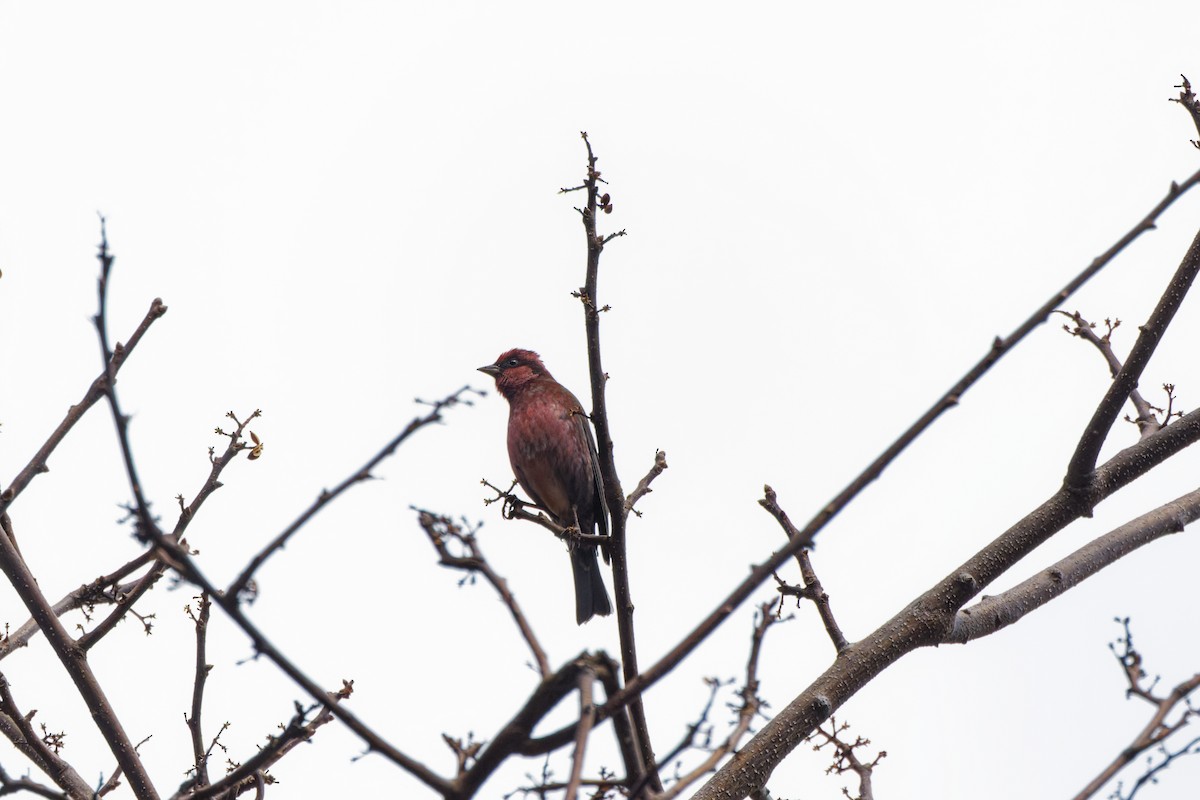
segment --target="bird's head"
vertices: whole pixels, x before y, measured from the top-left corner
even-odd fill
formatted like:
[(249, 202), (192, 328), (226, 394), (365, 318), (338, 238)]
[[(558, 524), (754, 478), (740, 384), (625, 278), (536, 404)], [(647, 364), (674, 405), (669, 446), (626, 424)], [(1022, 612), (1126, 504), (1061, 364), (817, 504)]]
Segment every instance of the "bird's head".
[(494, 377), (498, 391), (509, 400), (525, 386), (541, 378), (551, 378), (550, 374), (541, 361), (537, 353), (529, 350), (519, 349), (511, 349), (499, 356), (495, 363), (480, 368), (478, 370)]

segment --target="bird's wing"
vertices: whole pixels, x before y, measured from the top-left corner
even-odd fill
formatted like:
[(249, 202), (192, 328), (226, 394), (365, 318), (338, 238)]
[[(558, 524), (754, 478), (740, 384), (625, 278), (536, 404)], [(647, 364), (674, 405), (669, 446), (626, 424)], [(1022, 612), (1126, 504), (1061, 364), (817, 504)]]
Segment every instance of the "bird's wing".
[[(554, 507), (546, 505), (546, 501), (541, 499), (541, 495), (535, 490), (536, 483), (530, 479), (530, 475), (525, 470), (521, 468), (521, 464), (512, 464), (512, 469), (517, 477), (517, 481), (528, 495), (530, 500), (533, 500), (533, 505), (546, 512), (552, 517), (558, 517), (557, 513), (554, 513)], [(563, 504), (558, 503), (556, 507)]]
[[(597, 500), (596, 505), (599, 510), (596, 521), (599, 529), (599, 535), (609, 536), (609, 527), (608, 512), (605, 497), (603, 478), (601, 473), (597, 446), (591, 428), (590, 421), (586, 415), (581, 412), (575, 415), (587, 443), (595, 491)], [(609, 556), (606, 551), (606, 562)]]

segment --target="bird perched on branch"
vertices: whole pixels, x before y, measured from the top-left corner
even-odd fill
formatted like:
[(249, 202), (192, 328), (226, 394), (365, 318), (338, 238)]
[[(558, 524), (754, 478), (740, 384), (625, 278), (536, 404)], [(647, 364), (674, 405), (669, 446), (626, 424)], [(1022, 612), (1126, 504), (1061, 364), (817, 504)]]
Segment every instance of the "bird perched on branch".
[[(608, 520), (596, 447), (586, 414), (576, 397), (552, 377), (535, 352), (514, 348), (502, 354), (495, 363), (478, 369), (494, 378), (499, 392), (510, 404), (507, 443), (511, 466), (523, 491), (561, 527), (574, 528), (586, 535), (608, 536)], [(569, 545), (575, 588), (577, 624), (583, 624), (596, 615), (609, 615), (613, 609), (601, 575), (596, 544), (572, 540)]]

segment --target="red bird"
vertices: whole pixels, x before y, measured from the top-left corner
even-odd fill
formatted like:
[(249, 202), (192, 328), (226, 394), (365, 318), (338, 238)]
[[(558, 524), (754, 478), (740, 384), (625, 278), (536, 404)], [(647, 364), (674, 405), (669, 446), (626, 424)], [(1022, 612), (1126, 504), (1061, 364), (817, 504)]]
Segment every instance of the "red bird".
[[(495, 363), (478, 369), (494, 378), (499, 392), (510, 405), (507, 441), (510, 462), (518, 482), (535, 504), (544, 509), (559, 526), (576, 528), (584, 534), (594, 534), (597, 525), (601, 536), (608, 536), (608, 522), (595, 442), (582, 406), (573, 394), (552, 377), (535, 352), (514, 348), (502, 354)], [(570, 554), (574, 577), (577, 624), (584, 624), (595, 615), (610, 615), (612, 606), (603, 581), (594, 543), (570, 544)]]

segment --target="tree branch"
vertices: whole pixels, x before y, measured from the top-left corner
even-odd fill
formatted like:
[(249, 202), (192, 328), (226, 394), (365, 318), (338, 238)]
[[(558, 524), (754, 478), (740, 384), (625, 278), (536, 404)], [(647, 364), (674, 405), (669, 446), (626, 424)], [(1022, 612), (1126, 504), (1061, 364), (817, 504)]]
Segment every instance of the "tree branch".
[[(1167, 695), (1161, 698), (1153, 695), (1151, 691), (1141, 686), (1141, 681), (1145, 674), (1141, 667), (1141, 655), (1133, 647), (1128, 618), (1123, 621), (1125, 629), (1124, 638), (1118, 641), (1124, 643), (1125, 649), (1123, 653), (1117, 653), (1116, 648), (1111, 646), (1125, 670), (1130, 686), (1128, 694), (1141, 697), (1155, 707), (1155, 712), (1149, 721), (1126, 748), (1083, 789), (1075, 796), (1074, 800), (1086, 800), (1096, 794), (1104, 785), (1142, 753), (1151, 748), (1163, 744), (1165, 740), (1184, 727), (1197, 712), (1188, 703), (1188, 697), (1200, 687), (1200, 673), (1180, 683)], [(1197, 742), (1193, 741), (1173, 756), (1166, 757), (1162, 763), (1147, 774), (1152, 775), (1166, 766), (1174, 758), (1188, 751)], [(1167, 724), (1167, 716), (1181, 704), (1185, 706), (1183, 714), (1173, 723)], [(1135, 788), (1130, 797), (1138, 790)]]
[[(13, 697), (7, 678), (0, 672), (0, 731), (11, 741), (15, 748), (28, 758), (73, 800), (84, 800), (92, 796), (91, 788), (67, 761), (62, 759), (34, 730), (31, 723), (34, 713), (22, 714)], [(33, 791), (30, 785), (21, 785), (17, 787)], [(52, 793), (43, 796), (58, 797), (63, 796)], [(12, 781), (5, 781), (6, 785)]]
[(950, 634), (943, 639), (944, 643), (964, 643), (996, 632), (1012, 624), (1140, 547), (1166, 535), (1181, 532), (1186, 525), (1200, 518), (1200, 488), (1163, 505), (1093, 540), (1068, 556), (1014, 587), (998, 595), (985, 597), (978, 603), (957, 613)]
[(371, 471), (383, 461), (394, 454), (399, 447), (413, 434), (422, 428), (442, 420), (442, 410), (459, 404), (472, 405), (471, 401), (463, 399), (463, 394), (472, 393), (482, 396), (486, 393), (466, 385), (442, 399), (431, 403), (433, 409), (425, 416), (415, 418), (398, 434), (358, 470), (344, 480), (332, 491), (324, 490), (312, 504), (289, 526), (256, 554), (228, 588), (225, 593), (232, 597), (240, 597), (247, 588), (257, 570), (276, 552), (284, 548), (291, 537), (322, 509), (352, 486), (373, 478)]
[[(639, 671), (633, 619), (634, 607), (629, 579), (625, 538), (627, 517), (626, 501), (616, 469), (604, 390), (608, 377), (602, 366), (600, 343), (598, 295), (598, 276), (600, 257), (606, 244), (614, 238), (625, 234), (624, 230), (603, 238), (597, 233), (596, 220), (598, 211), (612, 213), (609, 194), (599, 195), (600, 172), (596, 168), (597, 160), (586, 132), (582, 132), (588, 161), (585, 181), (587, 204), (580, 212), (585, 232), (587, 251), (585, 284), (579, 293), (584, 315), (592, 399), (591, 419), (595, 429), (606, 503), (611, 519), (611, 550), (618, 632), (621, 644), (622, 673), (626, 682), (635, 677)], [(656, 761), (643, 705), (639, 695), (633, 695), (629, 707), (643, 771), (650, 775), (650, 788), (657, 793), (662, 787), (654, 768)], [(641, 776), (630, 776), (634, 781)]]
[[(695, 796), (695, 800), (745, 797), (765, 783), (778, 764), (822, 722), (866, 684), (913, 650), (942, 642), (952, 633), (957, 612), (968, 600), (1053, 535), (1107, 497), (1200, 438), (1200, 409), (1120, 452), (1097, 470), (1091, 494), (1083, 499), (1065, 486), (1008, 530), (862, 640), (849, 645), (828, 668), (743, 747), (737, 759), (727, 762)], [(644, 689), (640, 679), (628, 683), (627, 690)]]
[[(447, 517), (433, 514), (425, 510), (413, 508), (418, 512), (418, 523), (427, 535), (438, 554), (440, 563), (449, 568), (465, 570), (469, 573), (477, 572), (483, 575), (500, 596), (514, 620), (533, 657), (540, 677), (544, 679), (550, 674), (549, 660), (505, 579), (495, 572), (484, 556), (473, 531), (462, 534), (460, 527)], [(447, 540), (457, 541), (468, 550), (468, 556), (456, 556), (448, 549)]]
[(86, 654), (69, 635), (41, 591), (34, 577), (16, 549), (6, 531), (0, 538), (0, 567), (26, 606), (75, 685), (90, 712), (95, 723), (129, 780), (132, 789), (139, 800), (157, 800), (157, 795), (132, 742), (127, 735), (88, 663)]
[[(1104, 336), (1100, 336), (1095, 333), (1095, 324), (1083, 318), (1078, 311), (1069, 313), (1060, 310), (1056, 312), (1072, 319), (1076, 323), (1074, 328), (1064, 325), (1064, 330), (1092, 344), (1101, 354), (1109, 368), (1111, 378), (1116, 378), (1123, 366), (1113, 350), (1111, 340), (1112, 333), (1122, 323), (1118, 318), (1114, 321), (1105, 319), (1108, 329)], [(1135, 421), (1142, 436), (1148, 435), (1170, 421), (1166, 417), (1160, 425), (1150, 405), (1137, 388), (1131, 390), (1129, 398), (1137, 414)]]
[(1126, 400), (1137, 386), (1140, 377), (1200, 270), (1200, 232), (1198, 232), (1166, 290), (1146, 323), (1140, 328), (1140, 333), (1123, 366), (1112, 382), (1084, 431), (1069, 464), (1064, 482), (1069, 489), (1080, 494), (1086, 494), (1101, 449)]
[(109, 380), (114, 378), (152, 323), (166, 313), (167, 308), (159, 298), (155, 298), (148, 312), (123, 347), (118, 348), (106, 364), (104, 370), (93, 382), (79, 403), (71, 406), (66, 415), (35, 455), (0, 494), (0, 515), (4, 514), (20, 494), (37, 475), (49, 471), (48, 461), (50, 456), (65, 437), (91, 406), (105, 396)]

